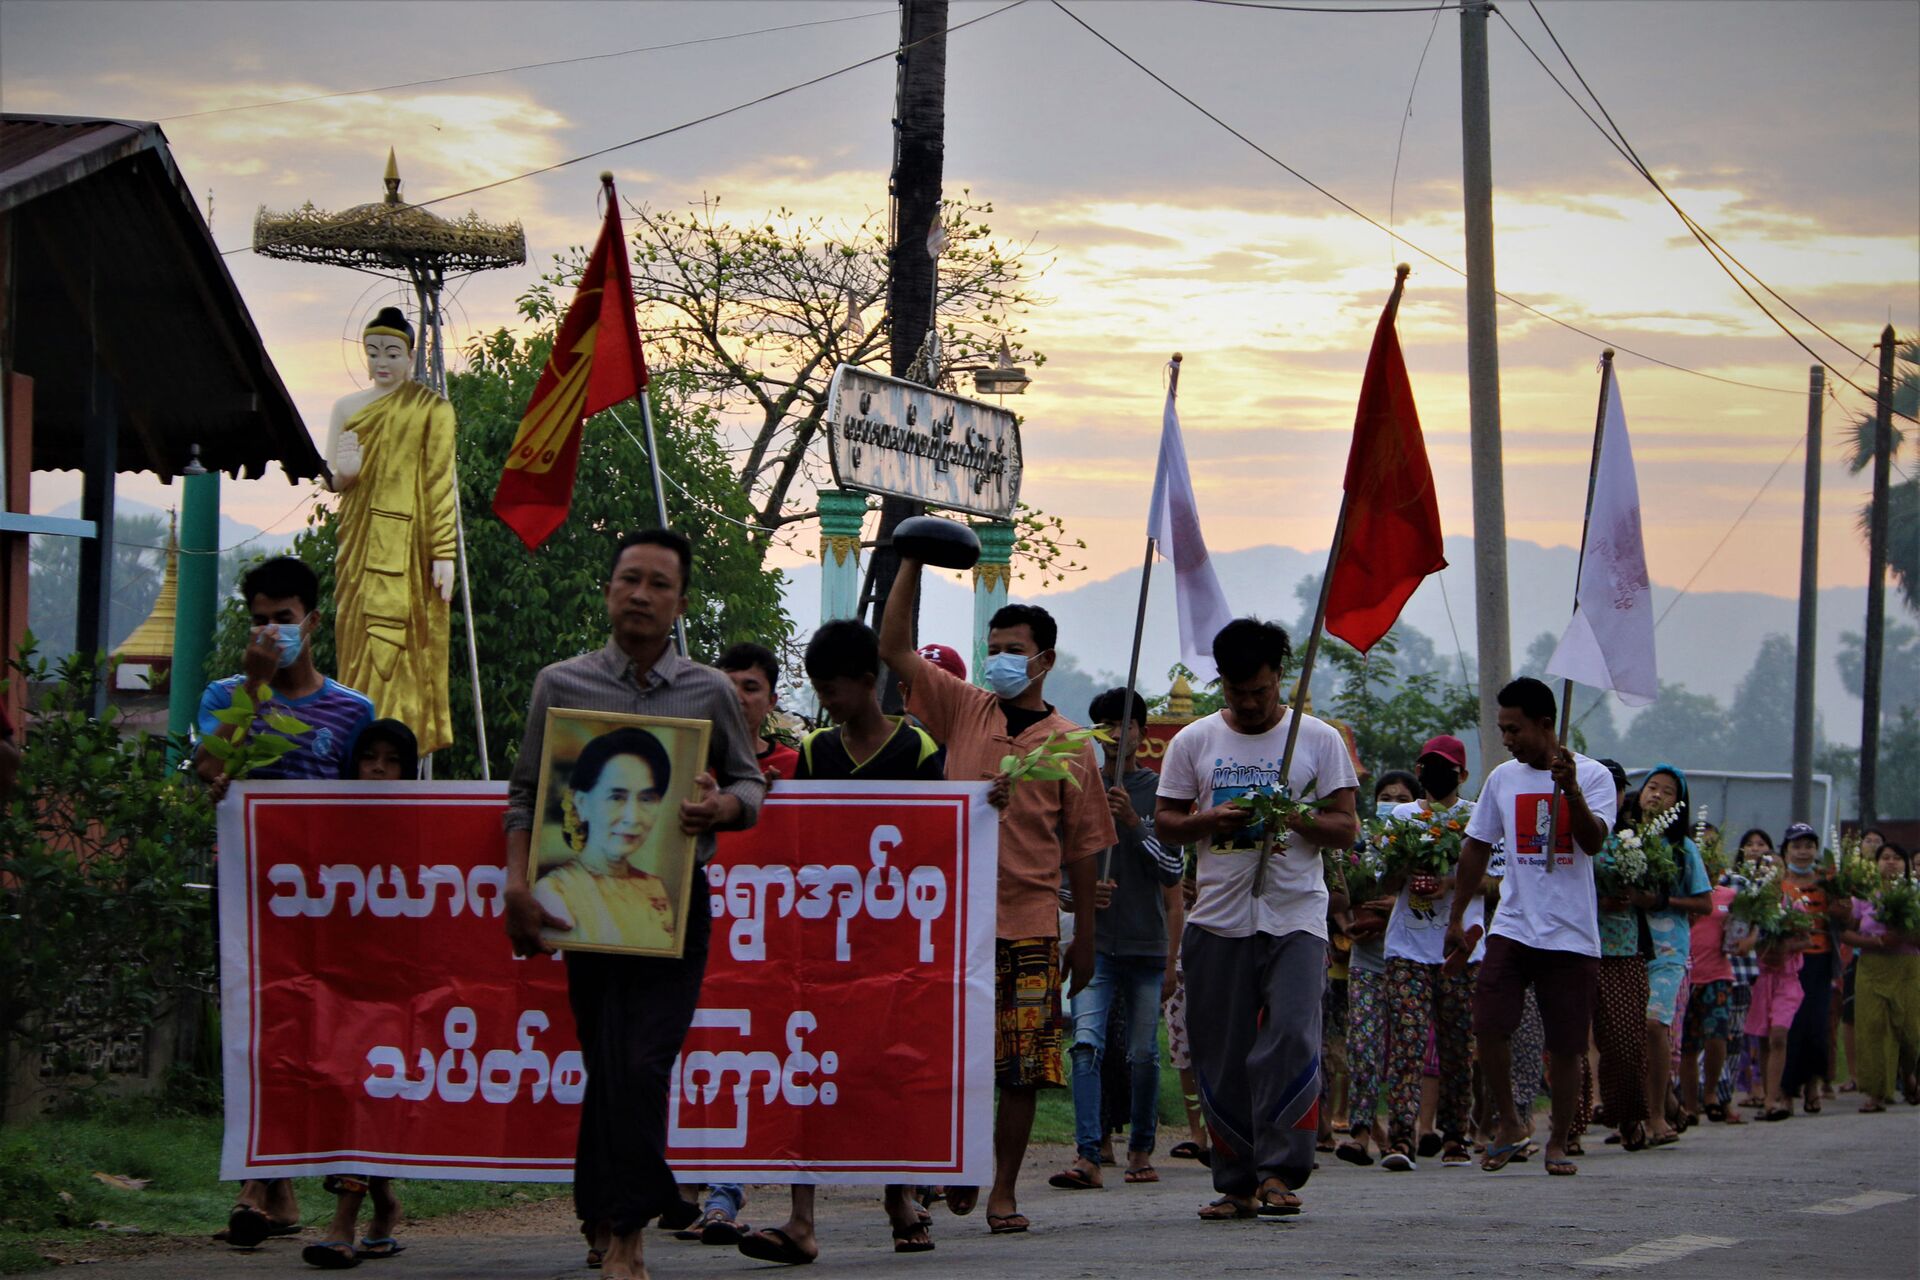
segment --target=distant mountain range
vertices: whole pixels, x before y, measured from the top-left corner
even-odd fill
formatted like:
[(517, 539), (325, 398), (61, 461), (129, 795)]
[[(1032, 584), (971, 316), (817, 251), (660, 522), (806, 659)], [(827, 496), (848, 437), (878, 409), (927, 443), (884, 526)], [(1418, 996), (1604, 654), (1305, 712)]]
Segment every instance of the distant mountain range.
[[(269, 555), (289, 548), (300, 530), (304, 528), (305, 520), (283, 532), (263, 533), (255, 527), (235, 520), (223, 512), (218, 519), (217, 544), (223, 551), (233, 549), (244, 543), (248, 549)], [(164, 522), (170, 514), (166, 508), (157, 507), (122, 496), (116, 496), (115, 513), (120, 517), (157, 516)], [(63, 518), (79, 518), (81, 504), (76, 500), (63, 505), (48, 514)]]
[[(1656, 631), (1660, 678), (1729, 704), (1767, 634), (1777, 632), (1792, 640), (1797, 632), (1797, 604), (1794, 598), (1756, 592), (1693, 592), (1675, 605)], [(1088, 671), (1125, 674), (1139, 588), (1139, 568), (1063, 590), (1013, 592), (1013, 599), (1044, 605), (1060, 623), (1062, 652)], [(1529, 645), (1543, 631), (1558, 634), (1568, 620), (1578, 551), (1510, 539), (1508, 569), (1514, 662), (1523, 662)], [(1304, 611), (1293, 593), (1300, 581), (1324, 569), (1325, 552), (1266, 545), (1214, 555), (1217, 571), (1232, 608), (1290, 624)], [(1402, 620), (1426, 634), (1446, 660), (1463, 649), (1470, 665), (1476, 652), (1472, 539), (1457, 535), (1445, 539), (1449, 568), (1424, 582), (1404, 611)], [(1842, 632), (1863, 627), (1865, 592), (1863, 587), (1832, 587), (1819, 592), (1817, 705), (1829, 740), (1850, 745), (1858, 742), (1860, 701), (1845, 690), (1834, 661)], [(1149, 625), (1142, 645), (1142, 686), (1150, 692), (1165, 688), (1165, 674), (1177, 658), (1172, 568), (1156, 564), (1149, 595)], [(971, 586), (940, 576), (923, 591), (921, 636), (971, 651)], [(802, 635), (816, 625), (819, 614), (819, 568), (812, 565), (787, 570), (786, 606)], [(1657, 614), (1673, 603), (1678, 590), (1656, 582), (1652, 591)], [(1624, 726), (1634, 712), (1616, 705), (1616, 719)]]

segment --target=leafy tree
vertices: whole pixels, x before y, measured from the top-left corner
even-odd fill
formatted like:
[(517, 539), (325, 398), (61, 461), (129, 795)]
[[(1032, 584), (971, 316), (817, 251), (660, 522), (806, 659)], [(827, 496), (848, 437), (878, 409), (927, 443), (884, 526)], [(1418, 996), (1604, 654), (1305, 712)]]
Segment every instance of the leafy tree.
[[(1430, 670), (1403, 675), (1395, 662), (1404, 628), (1396, 624), (1364, 657), (1355, 648), (1327, 635), (1322, 638), (1321, 658), (1339, 677), (1338, 690), (1327, 704), (1326, 714), (1345, 722), (1354, 732), (1356, 748), (1363, 763), (1376, 774), (1391, 769), (1411, 769), (1420, 745), (1435, 734), (1457, 732), (1478, 723), (1478, 693), (1471, 687), (1447, 681), (1442, 674)], [(1420, 634), (1408, 626), (1403, 633)]]
[(1737, 687), (1726, 734), (1726, 752), (1719, 764), (1737, 770), (1780, 772), (1791, 770), (1796, 655), (1794, 642), (1783, 634), (1771, 633), (1764, 637), (1751, 669)]
[(89, 709), (98, 674), (90, 658), (72, 654), (53, 666), (33, 652), (31, 636), (9, 674), (46, 690), (33, 710), (33, 733), (14, 791), (0, 800), (0, 929), (0, 1042), (17, 1062), (47, 1058), (56, 1075), (85, 1074), (89, 1048), (112, 1036), (148, 1027), (185, 994), (212, 990), (214, 933), (208, 895), (186, 885), (206, 879), (211, 863), (214, 817), (203, 793), (171, 764), (184, 744), (125, 728), (117, 708), (96, 719)]
[[(633, 405), (622, 406), (587, 421), (570, 517), (537, 552), (530, 552), (491, 511), (492, 496), (522, 413), (550, 351), (558, 315), (556, 291), (572, 282), (555, 278), (521, 297), (521, 310), (538, 328), (530, 339), (501, 330), (475, 339), (465, 353), (469, 367), (448, 379), (458, 419), (459, 492), (464, 515), (492, 774), (504, 777), (518, 752), (533, 680), (541, 666), (605, 645), (608, 634), (604, 597), (612, 546), (620, 533), (653, 524), (654, 499)], [(670, 525), (692, 538), (695, 554), (687, 619), (690, 651), (697, 658), (712, 658), (734, 640), (752, 639), (780, 650), (793, 630), (780, 605), (781, 573), (763, 569), (761, 546), (744, 527), (754, 513), (736, 484), (711, 408), (682, 399), (683, 377), (657, 373), (652, 388), (655, 426), (661, 449)], [(479, 777), (464, 623), (456, 597), (450, 660), (450, 703), (457, 741), (435, 757), (436, 777)], [(321, 610), (331, 618), (335, 537), (333, 511), (322, 506), (292, 549), (321, 576)], [(242, 604), (229, 601), (213, 671), (237, 671), (247, 629)], [(315, 644), (315, 659), (325, 671), (337, 670), (330, 628), (324, 627)]]
[[(1887, 630), (1882, 665), (1882, 718), (1894, 716), (1901, 708), (1920, 709), (1920, 631), (1894, 622)], [(1860, 633), (1847, 632), (1842, 635), (1840, 648), (1834, 659), (1845, 688), (1856, 697), (1862, 696), (1864, 667), (1863, 638)]]
[[(110, 650), (121, 642), (147, 617), (159, 592), (164, 570), (167, 524), (157, 515), (123, 515), (114, 519), (115, 541), (110, 587), (111, 599), (106, 641)], [(39, 640), (41, 656), (57, 661), (73, 650), (78, 609), (80, 539), (56, 536), (37, 536), (30, 540), (29, 626)]]
[[(735, 459), (739, 487), (753, 500), (755, 522), (770, 531), (814, 516), (800, 496), (828, 477), (816, 443), (822, 440), (831, 376), (840, 363), (887, 370), (890, 360), (887, 317), (868, 315), (884, 303), (890, 270), (886, 220), (876, 213), (855, 226), (831, 227), (782, 208), (754, 221), (730, 222), (710, 196), (683, 212), (632, 206), (633, 276), (644, 329), (661, 362), (688, 375), (687, 400), (746, 422), (745, 442)], [(965, 193), (943, 203), (941, 220), (948, 241), (939, 261), (936, 313), (941, 327), (943, 387), (957, 388), (959, 374), (992, 365), (1002, 342), (1039, 365), (1045, 356), (1022, 350), (1020, 319), (1040, 303), (1031, 282), (1045, 268), (1029, 259), (1027, 246), (997, 241), (983, 219), (993, 207)]]
[(1727, 757), (1728, 718), (1725, 710), (1712, 695), (1690, 693), (1680, 685), (1661, 682), (1657, 700), (1637, 715), (1622, 736), (1618, 757), (1629, 769), (1646, 767), (1658, 762), (1671, 762), (1682, 768), (1712, 768)]
[[(1920, 818), (1920, 759), (1920, 711), (1908, 705), (1891, 714), (1881, 732), (1878, 791), (1883, 817)], [(1859, 748), (1827, 744), (1815, 753), (1815, 770), (1833, 775), (1837, 802), (1842, 813), (1859, 813)]]
[[(1888, 491), (1888, 568), (1909, 611), (1920, 617), (1920, 475), (1900, 480), (1896, 472)], [(1898, 342), (1894, 372), (1892, 405), (1897, 414), (1920, 415), (1920, 339)], [(1853, 416), (1846, 439), (1849, 469), (1857, 474), (1870, 468), (1873, 463), (1876, 415), (1873, 406)], [(1897, 462), (1907, 434), (1897, 416), (1892, 427), (1892, 459)], [(1860, 509), (1858, 522), (1863, 542), (1867, 538), (1871, 499)], [(1890, 674), (1895, 666), (1889, 661), (1886, 668)]]

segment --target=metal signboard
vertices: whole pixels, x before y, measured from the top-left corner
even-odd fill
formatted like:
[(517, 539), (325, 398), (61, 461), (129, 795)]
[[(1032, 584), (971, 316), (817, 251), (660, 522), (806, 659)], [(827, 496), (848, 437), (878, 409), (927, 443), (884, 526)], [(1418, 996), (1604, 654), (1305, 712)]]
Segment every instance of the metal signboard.
[(988, 517), (1010, 520), (1018, 499), (1022, 467), (1021, 450), (1015, 415), (1003, 409), (843, 364), (837, 369), (830, 390), (828, 434), (831, 463), (836, 484), (844, 489), (911, 499), (932, 506)]

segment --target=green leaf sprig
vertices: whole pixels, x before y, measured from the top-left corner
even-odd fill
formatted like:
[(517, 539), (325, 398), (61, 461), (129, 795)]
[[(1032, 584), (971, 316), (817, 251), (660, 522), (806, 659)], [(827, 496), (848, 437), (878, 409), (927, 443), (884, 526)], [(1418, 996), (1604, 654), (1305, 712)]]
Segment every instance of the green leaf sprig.
[(1000, 763), (1000, 770), (1009, 780), (1010, 786), (1015, 787), (1026, 781), (1066, 781), (1077, 790), (1081, 787), (1080, 777), (1071, 769), (1071, 762), (1079, 756), (1085, 743), (1095, 741), (1111, 745), (1114, 739), (1098, 727), (1077, 729), (1049, 735), (1047, 739), (1024, 755), (1005, 754)]
[[(242, 683), (233, 690), (231, 707), (213, 714), (217, 722), (235, 729), (233, 736), (207, 735), (201, 741), (209, 754), (221, 762), (223, 770), (230, 779), (240, 780), (259, 768), (275, 763), (298, 747), (297, 737), (311, 732), (311, 726), (291, 715), (270, 711), (260, 715), (259, 705)], [(255, 733), (252, 729), (257, 717), (267, 726), (267, 732)]]

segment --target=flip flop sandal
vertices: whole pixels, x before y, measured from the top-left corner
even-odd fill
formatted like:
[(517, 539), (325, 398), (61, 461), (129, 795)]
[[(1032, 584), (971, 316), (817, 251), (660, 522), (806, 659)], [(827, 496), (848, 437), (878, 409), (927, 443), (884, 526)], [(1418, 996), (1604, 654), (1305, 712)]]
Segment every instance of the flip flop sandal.
[(897, 1227), (891, 1230), (894, 1252), (899, 1253), (921, 1253), (933, 1251), (936, 1247), (927, 1228), (927, 1223), (923, 1221), (904, 1231)]
[(1766, 1111), (1760, 1118), (1768, 1122), (1782, 1121), (1790, 1119), (1794, 1116), (1790, 1107)]
[(745, 1236), (751, 1234), (752, 1228), (746, 1223), (732, 1218), (723, 1211), (716, 1209), (708, 1212), (697, 1226), (697, 1237), (703, 1245), (730, 1246), (738, 1245)]
[(1125, 1172), (1124, 1181), (1130, 1184), (1159, 1183), (1160, 1178), (1156, 1170), (1150, 1164), (1136, 1168), (1130, 1168)]
[(1678, 1143), (1680, 1139), (1679, 1133), (1675, 1132), (1649, 1139), (1648, 1146), (1654, 1148), (1670, 1146)]
[(779, 1228), (766, 1228), (743, 1237), (737, 1244), (738, 1251), (745, 1256), (755, 1260), (798, 1266), (812, 1264), (817, 1258), (805, 1252)]
[(588, 1269), (603, 1269), (603, 1256), (600, 1250), (589, 1247), (584, 1266)]
[(1430, 1159), (1439, 1154), (1443, 1147), (1444, 1141), (1440, 1134), (1431, 1132), (1420, 1136), (1416, 1150), (1417, 1157), (1424, 1159)]
[(991, 1235), (1026, 1233), (1030, 1228), (1030, 1222), (1024, 1215), (1017, 1213), (1009, 1215), (997, 1215), (989, 1213), (986, 1217)]
[(699, 1205), (679, 1198), (678, 1206), (664, 1210), (658, 1216), (658, 1225), (662, 1230), (675, 1231), (690, 1227), (701, 1219), (702, 1213)]
[(1444, 1146), (1440, 1159), (1443, 1166), (1461, 1166), (1472, 1163), (1472, 1156), (1463, 1143), (1451, 1142)]
[(1228, 1221), (1252, 1219), (1258, 1217), (1258, 1212), (1253, 1206), (1241, 1204), (1228, 1197), (1224, 1196), (1199, 1209), (1198, 1216), (1204, 1221)]
[(1714, 1123), (1722, 1123), (1726, 1122), (1727, 1110), (1723, 1105), (1716, 1103), (1705, 1106), (1704, 1113), (1707, 1120)]
[(405, 1251), (405, 1246), (392, 1236), (378, 1238), (363, 1238), (355, 1251), (356, 1260), (368, 1261), (392, 1258)]
[(1170, 1158), (1199, 1160), (1204, 1149), (1194, 1142), (1188, 1140), (1175, 1145), (1168, 1153)]
[(1571, 1157), (1583, 1157), (1585, 1153), (1583, 1144), (1577, 1140), (1571, 1140), (1567, 1147), (1567, 1154)]
[(1571, 1160), (1550, 1158), (1545, 1161), (1546, 1172), (1550, 1175), (1557, 1176), (1571, 1176), (1577, 1174), (1578, 1170), (1576, 1165)]
[(1499, 1171), (1514, 1160), (1526, 1143), (1522, 1142), (1511, 1144), (1491, 1145), (1480, 1163), (1482, 1170), (1490, 1173)]
[(1357, 1143), (1347, 1142), (1339, 1145), (1334, 1153), (1338, 1159), (1362, 1167), (1371, 1166), (1375, 1160), (1364, 1147)]
[(323, 1180), (323, 1191), (337, 1196), (347, 1194), (365, 1194), (371, 1189), (368, 1180), (347, 1175), (327, 1175)]
[(1303, 1206), (1299, 1197), (1291, 1191), (1263, 1192), (1257, 1197), (1257, 1215), (1261, 1218), (1273, 1218), (1295, 1216), (1301, 1214)]
[(351, 1241), (329, 1241), (307, 1245), (301, 1252), (303, 1262), (318, 1269), (350, 1269), (360, 1264)]
[(1325, 1139), (1320, 1139), (1316, 1144), (1316, 1151), (1324, 1153), (1332, 1153), (1335, 1149), (1335, 1143), (1330, 1137)]
[(1048, 1180), (1048, 1185), (1057, 1189), (1074, 1190), (1103, 1189), (1103, 1185), (1094, 1181), (1083, 1171), (1077, 1168), (1068, 1168), (1051, 1176)]

